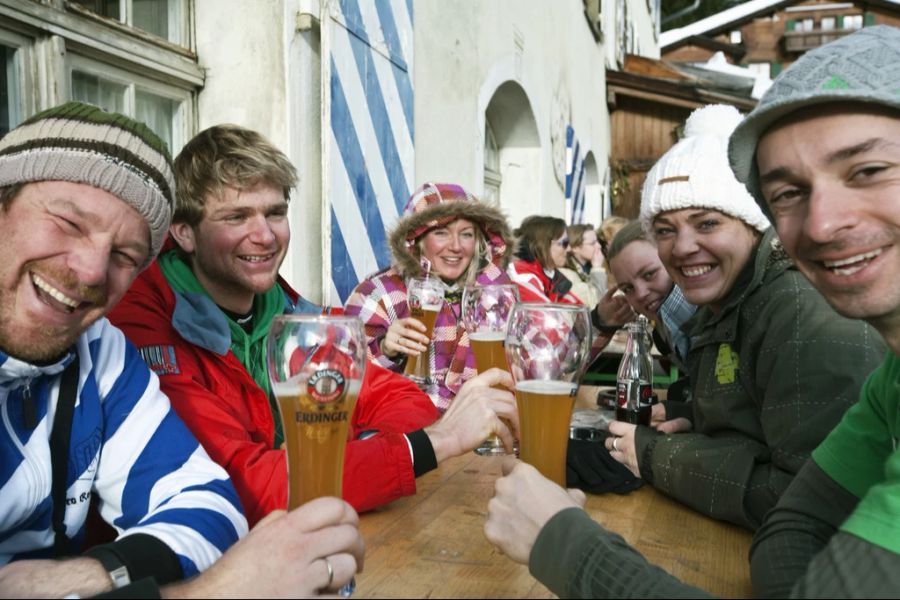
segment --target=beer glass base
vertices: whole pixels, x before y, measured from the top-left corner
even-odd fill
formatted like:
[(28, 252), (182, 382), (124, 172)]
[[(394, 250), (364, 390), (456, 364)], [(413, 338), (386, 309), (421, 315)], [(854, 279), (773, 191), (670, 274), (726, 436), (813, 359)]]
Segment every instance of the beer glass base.
[(339, 589), (338, 593), (339, 597), (344, 598), (348, 598), (355, 592), (356, 586), (356, 581), (354, 576), (350, 581)]
[(409, 374), (405, 375), (408, 379), (412, 381), (421, 389), (425, 389), (428, 383), (427, 378), (418, 375)]
[(502, 445), (496, 446), (489, 442), (487, 442), (474, 449), (475, 453), (480, 456), (504, 456), (509, 454)]

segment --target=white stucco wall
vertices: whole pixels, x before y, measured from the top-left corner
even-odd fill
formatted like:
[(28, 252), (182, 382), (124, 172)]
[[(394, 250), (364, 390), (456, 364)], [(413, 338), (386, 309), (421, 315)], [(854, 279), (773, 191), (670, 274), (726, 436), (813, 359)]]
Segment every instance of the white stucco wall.
[(317, 29), (297, 31), (297, 14), (301, 9), (318, 13), (318, 3), (297, 0), (195, 0), (197, 52), (200, 64), (206, 71), (206, 83), (198, 98), (199, 130), (226, 121), (257, 130), (288, 155), (299, 171), (299, 185), (292, 198), (290, 212), (292, 235), (291, 247), (281, 270), (283, 276), (306, 297), (316, 301), (321, 300), (323, 284), (322, 259), (320, 118), (319, 54)]
[[(485, 113), (498, 87), (511, 80), (517, 84), (533, 116), (532, 148), (510, 145), (503, 150), (504, 180), (500, 202), (515, 226), (527, 215), (538, 213), (565, 216), (564, 190), (554, 168), (565, 145), (565, 124), (572, 123), (584, 154), (591, 151), (600, 183), (604, 180), (609, 148), (609, 120), (605, 98), (605, 47), (594, 40), (586, 21), (581, 0), (467, 0), (464, 4), (418, 0), (414, 1), (415, 186), (425, 181), (458, 182), (479, 195), (483, 192), (484, 133)], [(323, 254), (327, 254), (327, 227), (323, 221), (321, 121), (322, 102), (328, 102), (321, 86), (322, 57), (318, 27), (297, 31), (297, 12), (319, 13), (326, 0), (195, 0), (196, 46), (200, 64), (206, 71), (206, 83), (198, 98), (199, 129), (221, 122), (233, 122), (259, 131), (287, 153), (300, 172), (300, 183), (291, 204), (292, 244), (281, 273), (306, 296), (320, 302), (325, 280)], [(645, 0), (623, 0), (629, 3), (629, 16), (640, 39), (653, 38)], [(587, 221), (599, 222), (599, 184), (591, 192)], [(640, 42), (641, 50), (653, 56), (653, 49)], [(606, 45), (616, 33), (606, 28)]]
[[(513, 194), (502, 193), (501, 204), (515, 226), (527, 214), (541, 213), (564, 216), (564, 191), (554, 172), (552, 140), (554, 130), (565, 144), (565, 122), (559, 123), (559, 108), (568, 106), (569, 119), (584, 150), (593, 150), (598, 165), (606, 166), (609, 142), (609, 121), (605, 103), (604, 48), (595, 41), (587, 25), (581, 0), (562, 0), (551, 4), (541, 0), (472, 0), (461, 4), (420, 0), (415, 2), (416, 168), (417, 184), (427, 180), (458, 182), (477, 194), (483, 193), (484, 113), (496, 89), (508, 79), (519, 83), (532, 108), (540, 145), (538, 165), (517, 165), (525, 172)], [(504, 185), (518, 178), (504, 173)]]

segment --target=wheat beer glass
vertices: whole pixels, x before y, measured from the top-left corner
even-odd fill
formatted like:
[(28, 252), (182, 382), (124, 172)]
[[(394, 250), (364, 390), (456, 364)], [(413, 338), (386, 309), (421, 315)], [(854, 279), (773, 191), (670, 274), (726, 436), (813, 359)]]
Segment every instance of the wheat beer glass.
[[(503, 347), (509, 318), (515, 305), (519, 301), (518, 286), (514, 284), (474, 284), (465, 286), (462, 301), (462, 317), (475, 358), (477, 371), (482, 373), (494, 367), (504, 370), (508, 370), (505, 352)], [(506, 451), (500, 438), (496, 435), (492, 435), (482, 445), (475, 449), (476, 454), (486, 456), (506, 455)]]
[(514, 381), (520, 428), (520, 458), (538, 469), (545, 476), (565, 488), (566, 456), (570, 421), (579, 381), (588, 362), (591, 340), (591, 324), (587, 307), (578, 305), (531, 303), (516, 304), (509, 322), (505, 344), (506, 355), (510, 372)]
[[(422, 322), (426, 327), (425, 335), (430, 339), (432, 339), (435, 322), (444, 299), (444, 287), (438, 278), (425, 276), (420, 278), (411, 278), (407, 284), (407, 298), (411, 316)], [(422, 387), (426, 386), (431, 376), (429, 358), (429, 350), (417, 356), (409, 355), (404, 373)]]
[(366, 340), (361, 320), (355, 317), (306, 315), (279, 315), (274, 318), (267, 345), (267, 365), (273, 392), (277, 400), (283, 425), (288, 467), (288, 508), (292, 509), (320, 496), (342, 496), (342, 479), (345, 450), (349, 426), (363, 377), (366, 361)]

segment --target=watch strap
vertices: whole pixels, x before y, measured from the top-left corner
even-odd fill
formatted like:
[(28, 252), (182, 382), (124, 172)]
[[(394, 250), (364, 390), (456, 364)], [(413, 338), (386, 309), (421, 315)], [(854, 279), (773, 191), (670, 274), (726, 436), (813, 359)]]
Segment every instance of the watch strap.
[(107, 572), (113, 584), (113, 589), (118, 589), (131, 583), (131, 578), (127, 567), (122, 561), (116, 553), (107, 547), (100, 546), (89, 550), (84, 554), (99, 561)]

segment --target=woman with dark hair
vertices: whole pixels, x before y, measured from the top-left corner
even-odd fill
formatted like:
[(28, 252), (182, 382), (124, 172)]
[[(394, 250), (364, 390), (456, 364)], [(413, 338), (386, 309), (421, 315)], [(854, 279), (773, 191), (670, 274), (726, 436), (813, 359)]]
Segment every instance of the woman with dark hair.
[(521, 302), (553, 302), (573, 304), (584, 304), (582, 300), (571, 292), (572, 282), (558, 270), (566, 265), (569, 242), (565, 221), (555, 217), (535, 215), (527, 217), (513, 233), (517, 241), (513, 262), (508, 267), (508, 275), (519, 287)]

